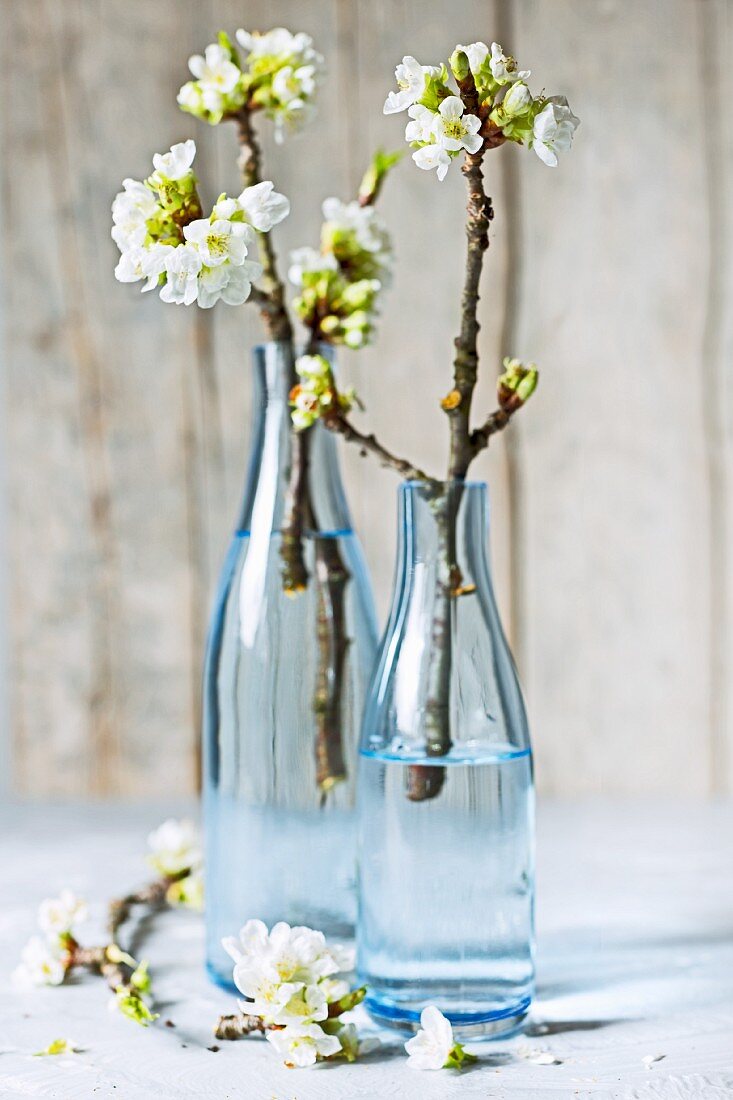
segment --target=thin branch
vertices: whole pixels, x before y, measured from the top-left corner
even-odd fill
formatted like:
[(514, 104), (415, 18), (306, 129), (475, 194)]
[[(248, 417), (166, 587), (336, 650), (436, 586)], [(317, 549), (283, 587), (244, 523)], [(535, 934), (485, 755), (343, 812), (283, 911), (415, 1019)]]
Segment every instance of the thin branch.
[(214, 1031), (215, 1038), (222, 1040), (236, 1040), (258, 1032), (263, 1034), (272, 1028), (264, 1023), (260, 1016), (240, 1013), (231, 1015), (222, 1015), (217, 1022)]
[(499, 408), (494, 411), (479, 428), (474, 429), (470, 436), (470, 445), (472, 458), (476, 457), (480, 452), (489, 446), (491, 436), (502, 430), (507, 426), (515, 412), (523, 406), (519, 405), (514, 409), (507, 409)]
[[(256, 299), (260, 304), (262, 316), (269, 338), (275, 341), (292, 342), (293, 336), (292, 326), (285, 304), (285, 290), (277, 268), (277, 260), (270, 233), (258, 233), (261, 260), (267, 291), (257, 292)], [(238, 136), (241, 149), (239, 163), (244, 186), (249, 187), (261, 182), (261, 156), (259, 144), (252, 123), (250, 110), (246, 106), (235, 116), (238, 126)], [(261, 296), (263, 292), (269, 304), (264, 305)]]
[(373, 433), (366, 434), (360, 431), (348, 420), (343, 412), (327, 418), (323, 421), (329, 430), (339, 434), (349, 442), (358, 446), (363, 454), (369, 453), (375, 456), (383, 467), (391, 469), (401, 475), (405, 480), (418, 480), (430, 484), (437, 485), (436, 480), (427, 475), (424, 471), (407, 460), (392, 453), (378, 441)]
[[(480, 326), (477, 319), (478, 293), (484, 255), (489, 245), (488, 230), (493, 214), (490, 198), (486, 195), (483, 184), (482, 161), (484, 152), (483, 147), (478, 153), (466, 155), (462, 170), (467, 181), (468, 191), (466, 233), (467, 239), (466, 273), (462, 298), (460, 333), (455, 340), (454, 377), (455, 400), (445, 408), (450, 419), (450, 440), (449, 479), (464, 479), (472, 458), (470, 439), (470, 425), (471, 403), (477, 379), (478, 365), (477, 340)], [(473, 75), (469, 72), (464, 80), (459, 83), (461, 97), (467, 111), (479, 115), (478, 97)]]
[(119, 929), (128, 920), (133, 906), (144, 905), (153, 911), (160, 909), (165, 905), (167, 892), (175, 877), (166, 877), (155, 880), (137, 891), (111, 901), (108, 908), (108, 930), (111, 942), (116, 942)]

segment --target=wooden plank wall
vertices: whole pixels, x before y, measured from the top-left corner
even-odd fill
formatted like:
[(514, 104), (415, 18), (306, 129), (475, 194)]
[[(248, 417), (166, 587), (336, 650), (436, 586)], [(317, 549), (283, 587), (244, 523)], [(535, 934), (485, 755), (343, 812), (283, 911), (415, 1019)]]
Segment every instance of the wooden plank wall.
[[(320, 199), (331, 193), (348, 197), (374, 144), (401, 144), (402, 122), (380, 114), (393, 66), (405, 51), (434, 63), (460, 41), (497, 38), (534, 69), (535, 85), (567, 93), (582, 122), (574, 152), (554, 173), (521, 149), (502, 150), (487, 165), (497, 214), (483, 295), (483, 408), (501, 355), (511, 352), (541, 362), (543, 383), (521, 422), (479, 465), (492, 490), (492, 546), (499, 597), (525, 683), (536, 739), (540, 786), (553, 794), (655, 792), (704, 796), (733, 788), (731, 496), (733, 328), (730, 309), (731, 187), (730, 75), (731, 7), (728, 0), (597, 0), (468, 0), (450, 7), (436, 0), (253, 0), (155, 0), (2, 0), (3, 281), (6, 320), (4, 448), (8, 459), (10, 666), (14, 784), (32, 795), (154, 795), (193, 789), (201, 652), (210, 597), (241, 489), (248, 434), (248, 349), (259, 335), (251, 309), (177, 310), (114, 282), (108, 206), (124, 175), (144, 176), (152, 153), (194, 135), (205, 194), (237, 188), (233, 132), (209, 129), (177, 111), (174, 94), (186, 75), (185, 60), (224, 27), (286, 25), (311, 31), (330, 64), (317, 123), (281, 149), (265, 141), (269, 173), (293, 201), (293, 214), (279, 235), (279, 251), (317, 240)], [(406, 162), (389, 186), (382, 209), (394, 232), (399, 261), (376, 347), (345, 362), (384, 438), (437, 470), (443, 463), (444, 424), (436, 402), (446, 389), (462, 265), (462, 181), (456, 169), (442, 185)], [(344, 456), (350, 493), (384, 613), (393, 564), (395, 479), (352, 454)]]

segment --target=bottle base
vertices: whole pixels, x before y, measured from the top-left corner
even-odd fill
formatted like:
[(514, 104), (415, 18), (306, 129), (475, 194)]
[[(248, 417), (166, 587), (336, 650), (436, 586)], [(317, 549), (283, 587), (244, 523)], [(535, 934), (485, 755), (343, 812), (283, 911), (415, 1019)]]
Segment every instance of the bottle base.
[[(458, 1040), (480, 1041), (507, 1037), (521, 1029), (528, 1015), (532, 997), (528, 996), (513, 1004), (493, 1009), (466, 1011), (456, 1010), (437, 1004), (450, 1023)], [(364, 1004), (371, 1018), (381, 1026), (413, 1033), (419, 1028), (421, 1011), (430, 1001), (417, 1008), (367, 994)]]

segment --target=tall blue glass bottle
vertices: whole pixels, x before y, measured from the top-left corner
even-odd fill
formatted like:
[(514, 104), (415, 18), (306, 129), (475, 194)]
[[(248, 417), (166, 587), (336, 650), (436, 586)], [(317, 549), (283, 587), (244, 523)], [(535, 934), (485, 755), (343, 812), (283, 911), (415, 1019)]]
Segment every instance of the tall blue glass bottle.
[(533, 990), (534, 803), (530, 741), (524, 706), (512, 658), (498, 618), (488, 565), (486, 486), (478, 483), (452, 483), (437, 490), (416, 482), (401, 486), (398, 562), (391, 613), (365, 711), (359, 762), (359, 912), (357, 938), (359, 976), (368, 985), (367, 1006), (374, 1018), (389, 1025), (414, 1028), (424, 1007), (433, 1003), (451, 1020), (461, 1036), (502, 1034), (516, 1027), (527, 1013)]
[(254, 350), (254, 423), (248, 475), (239, 520), (223, 570), (211, 620), (205, 668), (203, 738), (206, 881), (207, 964), (213, 979), (229, 985), (233, 964), (221, 947), (221, 937), (234, 934), (248, 918), (311, 925), (336, 938), (350, 935), (354, 924), (355, 825), (354, 800), (358, 731), (376, 648), (376, 627), (370, 585), (342, 487), (333, 435), (318, 425), (311, 431), (307, 479), (309, 510), (302, 543), (309, 578), (305, 590), (293, 596), (284, 592), (282, 540), (291, 456), (289, 393), (293, 375), (290, 346), (272, 343)]

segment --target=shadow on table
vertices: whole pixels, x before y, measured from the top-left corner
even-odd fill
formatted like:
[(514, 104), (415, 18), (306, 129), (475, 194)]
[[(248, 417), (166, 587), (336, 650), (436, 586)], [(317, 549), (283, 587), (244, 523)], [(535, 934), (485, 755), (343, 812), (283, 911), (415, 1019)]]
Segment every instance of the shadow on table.
[(537, 990), (539, 1000), (597, 991), (632, 982), (647, 981), (663, 982), (669, 978), (675, 1004), (679, 999), (679, 981), (681, 976), (709, 962), (709, 953), (733, 950), (733, 933), (730, 928), (708, 928), (684, 934), (654, 935), (633, 939), (610, 930), (601, 936), (596, 929), (585, 932), (574, 929), (571, 942), (565, 934), (544, 938), (540, 944), (540, 974)]
[(607, 1018), (609, 1019), (551, 1020), (543, 1020), (533, 1021), (524, 1029), (523, 1034), (529, 1038), (543, 1038), (560, 1034), (582, 1031), (593, 1031), (617, 1024), (629, 1022), (627, 1018)]

